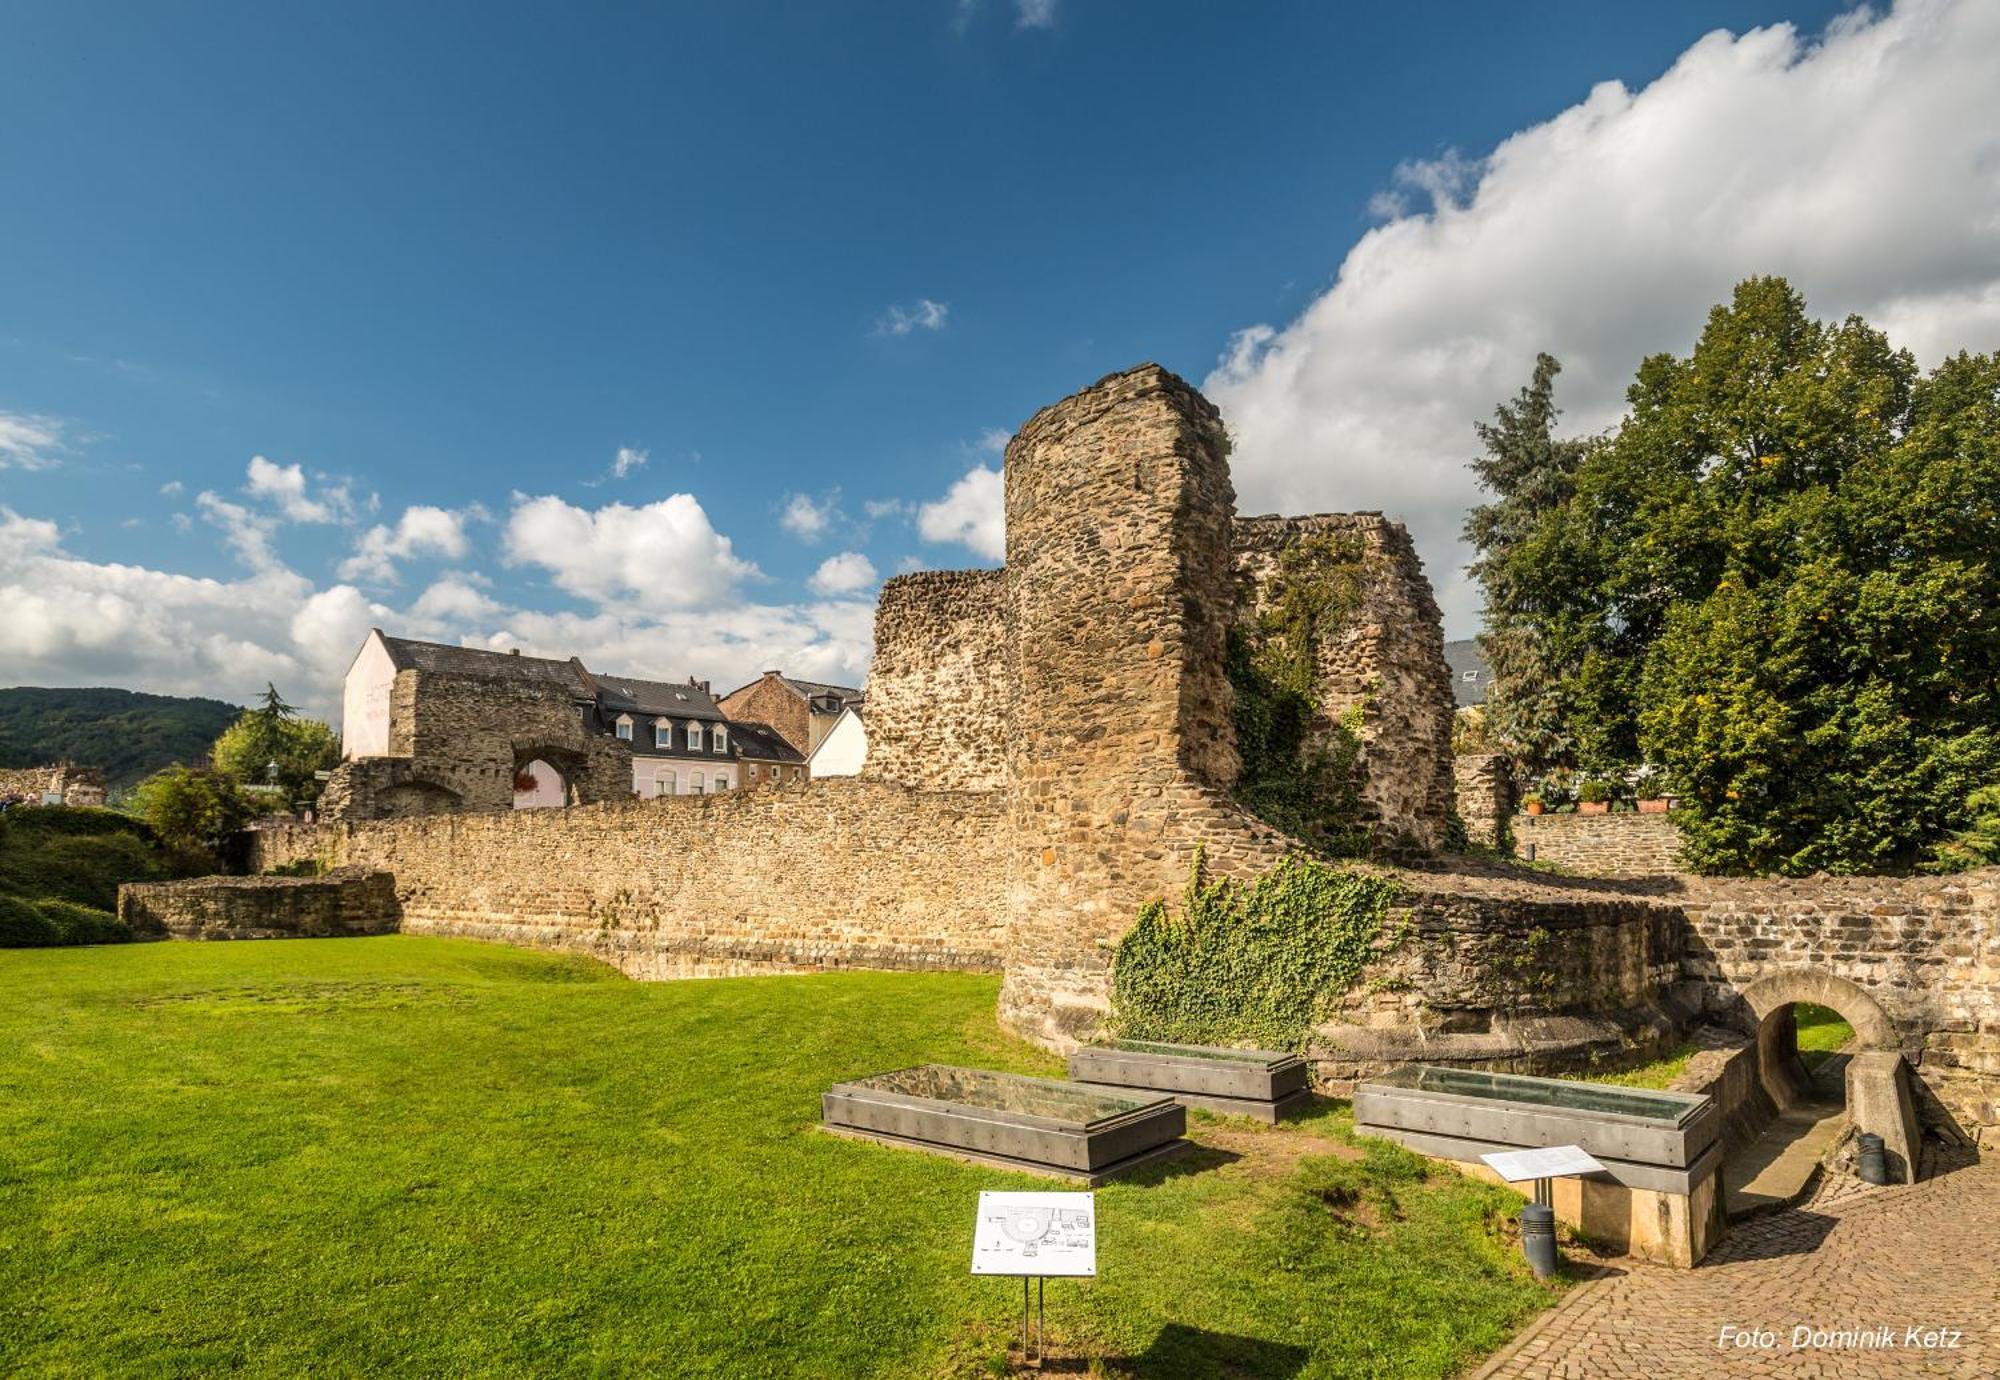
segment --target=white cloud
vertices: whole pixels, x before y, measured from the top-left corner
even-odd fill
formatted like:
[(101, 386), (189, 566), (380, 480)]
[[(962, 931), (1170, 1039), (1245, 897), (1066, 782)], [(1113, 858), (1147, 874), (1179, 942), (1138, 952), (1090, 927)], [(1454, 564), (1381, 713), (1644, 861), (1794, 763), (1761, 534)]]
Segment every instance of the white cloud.
[(981, 432), (976, 445), (978, 450), (988, 454), (999, 455), (1003, 453), (1013, 434), (1008, 431), (1000, 428), (988, 428)]
[(1054, 28), (1056, 15), (1057, 0), (1015, 0), (1017, 28)]
[(0, 411), (0, 471), (11, 467), (30, 471), (57, 465), (61, 453), (67, 449), (63, 439), (63, 423), (52, 417), (23, 414)]
[(428, 555), (453, 560), (463, 559), (470, 547), (465, 528), (467, 513), (428, 505), (407, 507), (394, 527), (377, 523), (357, 539), (355, 554), (342, 563), (338, 573), (342, 579), (392, 584), (398, 579), (397, 560)]
[(1420, 212), (1382, 203), (1397, 218), (1368, 232), (1344, 258), (1335, 285), (1282, 330), (1256, 325), (1241, 333), (1205, 388), (1222, 407), (1236, 441), (1233, 467), (1243, 511), (1381, 508), (1410, 522), (1456, 636), (1475, 630), (1478, 592), (1461, 574), (1468, 555), (1456, 538), (1466, 509), (1480, 498), (1465, 466), (1477, 445), (1471, 426), (1526, 382), (1539, 349), (1564, 362), (1557, 394), (1573, 430), (1601, 429), (1621, 414), (1624, 388), (1645, 354), (1690, 347), (1709, 308), (1748, 275), (1784, 274), (1822, 318), (1860, 312), (1931, 364), (1948, 351), (2000, 348), (2000, 110), (1992, 91), (2000, 60), (2000, 4), (1918, 0), (1879, 17), (1857, 11), (1811, 43), (1787, 25), (1701, 38), (1660, 78), (1637, 93), (1607, 82), (1549, 121), (1518, 132), (1475, 163), (1457, 155), (1397, 170), (1395, 196), (1429, 198)]
[(878, 571), (864, 554), (849, 551), (832, 556), (823, 561), (808, 581), (808, 585), (815, 593), (825, 596), (851, 594), (871, 587), (879, 581)]
[(902, 499), (866, 500), (862, 508), (871, 521), (878, 521), (887, 518), (905, 516), (910, 510), (910, 505)]
[(180, 481), (174, 480), (160, 486), (158, 491), (160, 495), (169, 497), (176, 496), (184, 491), (184, 484)]
[(587, 598), (606, 601), (630, 594), (651, 608), (694, 608), (734, 600), (737, 584), (759, 574), (756, 566), (734, 555), (730, 539), (716, 532), (699, 502), (691, 494), (678, 494), (641, 508), (615, 503), (593, 510), (576, 507), (555, 496), (519, 497), (504, 534), (508, 563), (534, 565), (547, 569), (559, 588)]
[(839, 491), (835, 490), (816, 499), (801, 493), (788, 494), (780, 515), (780, 526), (807, 542), (815, 541), (826, 535), (842, 516), (838, 506)]
[(351, 516), (353, 506), (351, 495), (345, 484), (324, 487), (317, 499), (308, 493), (308, 482), (299, 463), (281, 466), (259, 455), (252, 457), (247, 466), (246, 494), (269, 501), (289, 520), (302, 523), (333, 523)]
[(648, 463), (649, 454), (646, 450), (629, 447), (619, 447), (614, 456), (610, 472), (612, 478), (619, 479), (625, 478)]
[(956, 481), (942, 498), (920, 505), (917, 519), (919, 534), (930, 542), (961, 542), (979, 555), (994, 560), (1005, 559), (1004, 484), (1001, 471), (980, 464)]
[(898, 336), (907, 335), (916, 330), (940, 331), (945, 326), (949, 310), (949, 304), (925, 298), (910, 306), (892, 305), (886, 308), (876, 325), (877, 333)]
[(224, 499), (209, 491), (204, 491), (196, 496), (196, 506), (207, 520), (223, 531), (225, 544), (254, 570), (268, 570), (280, 566), (271, 542), (279, 522), (271, 516)]

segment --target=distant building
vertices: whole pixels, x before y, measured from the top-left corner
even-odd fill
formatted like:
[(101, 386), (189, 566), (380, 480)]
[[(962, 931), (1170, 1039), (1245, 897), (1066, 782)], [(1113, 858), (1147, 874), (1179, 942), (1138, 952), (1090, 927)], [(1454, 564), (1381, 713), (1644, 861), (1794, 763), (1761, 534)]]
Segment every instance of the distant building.
[(742, 774), (742, 785), (747, 788), (802, 782), (811, 775), (807, 765), (807, 758), (768, 725), (735, 720), (736, 743)]
[(827, 730), (809, 758), (810, 775), (814, 778), (859, 775), (867, 754), (867, 741), (862, 706), (850, 703), (831, 728)]
[(766, 724), (800, 753), (809, 757), (849, 705), (863, 704), (865, 694), (856, 688), (786, 677), (781, 671), (769, 670), (758, 679), (724, 695), (718, 703), (730, 718)]
[(1446, 642), (1444, 647), (1445, 657), (1449, 669), (1457, 707), (1465, 708), (1484, 704), (1493, 673), (1474, 638)]
[(596, 727), (632, 747), (633, 793), (643, 798), (674, 795), (703, 795), (729, 790), (741, 783), (734, 727), (716, 704), (706, 682), (666, 683), (603, 675), (592, 676), (599, 690), (595, 707)]

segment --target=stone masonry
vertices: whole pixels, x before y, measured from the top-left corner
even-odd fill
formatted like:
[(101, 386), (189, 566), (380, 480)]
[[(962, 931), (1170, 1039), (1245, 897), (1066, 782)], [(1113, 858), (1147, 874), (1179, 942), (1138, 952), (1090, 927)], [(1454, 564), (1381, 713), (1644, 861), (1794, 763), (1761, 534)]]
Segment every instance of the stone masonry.
[(0, 799), (17, 796), (38, 804), (47, 795), (59, 795), (65, 805), (78, 807), (103, 806), (107, 795), (104, 773), (100, 770), (65, 762), (41, 767), (0, 770)]
[(139, 936), (200, 940), (335, 937), (388, 933), (397, 930), (401, 911), (393, 878), (388, 872), (357, 867), (337, 869), (316, 877), (210, 877), (186, 881), (122, 885), (118, 897), (118, 917)]
[(1669, 876), (1679, 874), (1680, 836), (1668, 814), (1619, 812), (1600, 814), (1575, 813), (1513, 816), (1510, 821), (1515, 854), (1582, 874), (1596, 876)]
[(1467, 753), (1454, 759), (1456, 808), (1468, 842), (1475, 845), (1507, 851), (1513, 836), (1514, 784), (1512, 760), (1503, 753)]
[(870, 746), (862, 774), (929, 790), (999, 791), (1005, 787), (1010, 726), (1007, 648), (1010, 636), (1003, 571), (927, 571), (897, 576), (884, 584), (876, 612), (874, 655), (866, 698)]

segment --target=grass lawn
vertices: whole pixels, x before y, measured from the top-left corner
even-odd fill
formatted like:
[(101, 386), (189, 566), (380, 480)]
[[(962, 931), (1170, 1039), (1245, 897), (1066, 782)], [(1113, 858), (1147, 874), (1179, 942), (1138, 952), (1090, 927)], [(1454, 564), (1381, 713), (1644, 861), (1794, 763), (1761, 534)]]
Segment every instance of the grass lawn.
[[(819, 1093), (836, 1080), (934, 1059), (1049, 1074), (1057, 1062), (996, 1029), (991, 976), (863, 973), (640, 985), (591, 962), (468, 942), (392, 935), (373, 939), (116, 946), (0, 953), (0, 1374), (367, 1374), (978, 1375), (1000, 1371), (1019, 1300), (1011, 1282), (968, 1276), (971, 1211), (981, 1187), (1049, 1188), (1051, 1182), (835, 1138), (816, 1131)], [(1345, 1107), (1331, 1104), (1280, 1131), (1203, 1117), (1194, 1155), (1099, 1191), (1100, 1279), (1049, 1284), (1051, 1342), (1111, 1375), (1443, 1376), (1494, 1346), (1550, 1299), (1493, 1229), (1520, 1201), (1374, 1141), (1352, 1144)]]
[(1829, 1058), (1854, 1038), (1854, 1029), (1836, 1011), (1824, 1006), (1803, 1002), (1795, 1004), (1794, 1013), (1800, 1059), (1808, 1072), (1816, 1074)]

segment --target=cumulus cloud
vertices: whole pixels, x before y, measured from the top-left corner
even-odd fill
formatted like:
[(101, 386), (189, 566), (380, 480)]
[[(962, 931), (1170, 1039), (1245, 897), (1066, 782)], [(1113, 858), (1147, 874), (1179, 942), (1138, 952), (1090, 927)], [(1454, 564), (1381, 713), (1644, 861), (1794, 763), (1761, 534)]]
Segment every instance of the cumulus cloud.
[(279, 565), (272, 541), (279, 522), (274, 517), (222, 498), (213, 492), (203, 491), (196, 497), (196, 506), (205, 518), (222, 531), (225, 544), (246, 564), (254, 570), (270, 570)]
[(1001, 471), (980, 464), (955, 481), (942, 498), (921, 504), (916, 518), (920, 536), (931, 542), (960, 542), (982, 557), (999, 561), (1005, 556), (1004, 485)]
[(548, 571), (557, 586), (573, 594), (601, 601), (632, 595), (655, 607), (692, 608), (734, 600), (738, 584), (759, 574), (756, 565), (735, 556), (730, 539), (716, 531), (698, 500), (685, 492), (639, 508), (616, 502), (594, 510), (576, 507), (555, 496), (519, 497), (505, 530), (504, 547), (509, 564), (538, 566)]
[(839, 491), (835, 490), (816, 499), (806, 494), (794, 493), (787, 496), (780, 514), (780, 526), (806, 542), (816, 541), (826, 535), (842, 517), (838, 505)]
[(877, 322), (877, 333), (898, 336), (908, 335), (916, 330), (940, 331), (945, 326), (949, 310), (949, 304), (925, 298), (911, 306), (893, 305), (887, 307)]
[(1057, 0), (1015, 0), (1016, 28), (1053, 28), (1055, 24)]
[(426, 555), (451, 560), (463, 559), (470, 547), (465, 528), (467, 513), (428, 505), (416, 505), (406, 508), (395, 526), (376, 524), (357, 539), (355, 551), (339, 568), (340, 579), (392, 584), (398, 579), (397, 561)]
[(619, 447), (614, 456), (610, 472), (612, 478), (619, 479), (625, 478), (648, 463), (649, 455), (646, 450), (629, 447)]
[(281, 466), (258, 454), (250, 459), (247, 468), (246, 494), (269, 501), (288, 520), (304, 523), (333, 523), (351, 516), (353, 506), (351, 496), (345, 484), (325, 486), (317, 497), (308, 493), (308, 480), (298, 463)]
[(1461, 571), (1469, 555), (1456, 538), (1466, 509), (1480, 499), (1465, 464), (1477, 448), (1471, 426), (1526, 382), (1539, 349), (1563, 360), (1557, 395), (1574, 430), (1596, 430), (1616, 421), (1631, 374), (1645, 354), (1690, 347), (1710, 307), (1748, 275), (1784, 274), (1825, 318), (1860, 312), (1930, 364), (1950, 350), (2000, 348), (2000, 109), (1991, 76), (2000, 66), (2000, 4), (1915, 0), (1880, 16), (1857, 10), (1812, 40), (1786, 25), (1700, 38), (1660, 78), (1636, 92), (1609, 81), (1551, 120), (1516, 133), (1483, 157), (1405, 164), (1374, 209), (1393, 218), (1367, 233), (1344, 258), (1333, 287), (1282, 330), (1264, 324), (1242, 330), (1204, 387), (1223, 409), (1236, 441), (1233, 469), (1244, 511), (1382, 508), (1409, 521), (1456, 636), (1476, 630), (1478, 593)]
[(879, 580), (877, 570), (869, 559), (861, 553), (849, 551), (837, 554), (823, 561), (808, 581), (808, 585), (815, 593), (827, 596), (849, 594), (872, 587)]
[(60, 420), (50, 417), (0, 411), (0, 470), (11, 468), (26, 470), (44, 469), (55, 465), (66, 448), (63, 437), (64, 427)]

